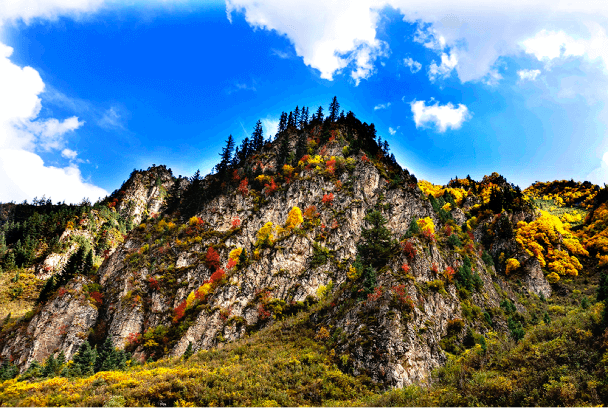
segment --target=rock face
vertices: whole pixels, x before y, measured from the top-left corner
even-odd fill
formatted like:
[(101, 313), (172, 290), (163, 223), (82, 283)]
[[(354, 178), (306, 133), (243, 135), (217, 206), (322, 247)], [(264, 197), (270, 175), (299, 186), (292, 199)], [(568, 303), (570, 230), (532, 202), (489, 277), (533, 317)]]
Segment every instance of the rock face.
[[(497, 307), (503, 298), (496, 288), (515, 298), (508, 283), (473, 250), (468, 252), (473, 270), (480, 278), (480, 287), (466, 295), (459, 294), (447, 267), (457, 268), (464, 263), (464, 249), (454, 250), (444, 241), (417, 236), (408, 240), (416, 254), (412, 256), (396, 245), (390, 260), (377, 274), (377, 291), (365, 297), (349, 289), (357, 278), (349, 275), (358, 252), (362, 227), (369, 227), (364, 218), (370, 210), (380, 210), (395, 241), (403, 241), (412, 220), (430, 217), (438, 229), (443, 225), (414, 182), (390, 183), (376, 166), (359, 156), (336, 178), (325, 177), (313, 168), (303, 170), (275, 193), (231, 190), (206, 199), (196, 212), (197, 220), (160, 220), (166, 207), (165, 195), (178, 182), (182, 193), (188, 183), (183, 179), (175, 179), (166, 171), (134, 172), (121, 191), (117, 210), (131, 218), (136, 227), (117, 248), (109, 253), (94, 277), (80, 277), (37, 309), (33, 317), (4, 338), (1, 355), (14, 358), (24, 371), (34, 358), (40, 361), (62, 349), (69, 360), (89, 334), (112, 334), (116, 346), (132, 348), (141, 359), (159, 353), (163, 346), (155, 340), (175, 336), (164, 345), (166, 354), (181, 355), (191, 342), (195, 349), (207, 349), (242, 337), (249, 330), (271, 324), (285, 312), (318, 298), (335, 299), (325, 308), (311, 317), (324, 337), (324, 330), (336, 338), (335, 352), (340, 358), (342, 369), (355, 374), (365, 373), (387, 386), (400, 387), (426, 378), (433, 369), (445, 363), (446, 357), (440, 343), (446, 336), (451, 321), (464, 320), (467, 327), (484, 332), (481, 312)], [(260, 229), (270, 221), (274, 227), (285, 226), (288, 214), (293, 207), (310, 210), (301, 229), (273, 232), (275, 240), (271, 245), (260, 243)], [(551, 290), (537, 264), (526, 262), (524, 284), (533, 292), (549, 295)], [(178, 318), (176, 310), (207, 282), (210, 288), (203, 301), (194, 300), (187, 318)], [(214, 271), (207, 258), (207, 250), (213, 245), (226, 274), (221, 281), (209, 283)], [(227, 268), (230, 251), (241, 248), (247, 255), (236, 267)], [(505, 239), (494, 246), (492, 256), (507, 248), (514, 251), (514, 240)], [(277, 167), (271, 150), (260, 156), (261, 167)], [(91, 301), (91, 283), (100, 285), (102, 303)], [(461, 208), (451, 212), (458, 226), (467, 220)], [(326, 156), (340, 155), (343, 148), (338, 146), (328, 149)], [(168, 333), (145, 343), (146, 333)], [(57, 268), (58, 261), (50, 258), (46, 260)], [(475, 239), (479, 240), (483, 231), (475, 230)]]

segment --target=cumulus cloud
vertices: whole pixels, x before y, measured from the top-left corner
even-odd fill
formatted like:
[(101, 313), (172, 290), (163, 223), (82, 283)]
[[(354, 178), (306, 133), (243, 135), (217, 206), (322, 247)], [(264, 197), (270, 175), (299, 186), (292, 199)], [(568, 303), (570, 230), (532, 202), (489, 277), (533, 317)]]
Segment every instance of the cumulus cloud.
[(62, 157), (72, 160), (76, 159), (77, 155), (77, 152), (73, 150), (69, 149), (65, 148), (67, 149), (63, 149), (61, 153)]
[(414, 60), (410, 57), (404, 59), (404, 64), (410, 68), (411, 73), (416, 73), (421, 70), (422, 66), (421, 63), (418, 62)]
[(377, 110), (386, 109), (391, 106), (391, 103), (389, 102), (384, 104), (379, 104), (373, 107), (375, 108), (372, 109)]
[(518, 70), (517, 73), (520, 79), (520, 81), (524, 81), (528, 80), (531, 81), (535, 81), (538, 76), (540, 75), (541, 71), (537, 69), (533, 70), (525, 69), (521, 70)]
[(441, 64), (437, 65), (435, 61), (432, 62), (429, 68), (428, 75), (430, 80), (434, 81), (438, 78), (444, 79), (450, 76), (452, 71), (458, 64), (458, 59), (454, 51), (449, 54), (443, 53), (441, 55)]
[[(66, 136), (84, 124), (76, 117), (60, 120), (53, 118), (42, 119), (38, 117), (41, 107), (40, 95), (44, 89), (44, 84), (37, 71), (30, 67), (20, 67), (11, 61), (12, 48), (0, 43), (0, 181), (0, 201), (20, 201), (44, 195), (62, 201), (79, 202), (84, 196), (94, 200), (107, 195), (106, 191), (84, 180), (79, 169), (73, 164), (64, 168), (45, 166), (43, 160), (35, 151), (51, 152), (62, 149), (67, 143)], [(65, 148), (63, 152), (64, 157), (71, 159), (76, 157), (76, 151)]]
[(265, 139), (267, 139), (270, 137), (274, 137), (278, 131), (279, 119), (277, 118), (267, 117), (262, 119), (261, 120), (262, 126), (264, 131)]
[[(544, 0), (493, 2), (482, 0), (437, 1), (419, 0), (364, 0), (353, 2), (333, 2), (322, 0), (295, 0), (286, 8), (281, 0), (227, 0), (227, 14), (242, 13), (252, 27), (275, 31), (291, 40), (297, 55), (302, 57), (305, 64), (320, 70), (322, 78), (331, 79), (350, 63), (354, 64), (353, 77), (361, 79), (373, 74), (373, 60), (387, 53), (373, 53), (382, 47), (375, 35), (379, 12), (386, 7), (391, 7), (403, 15), (404, 20), (417, 26), (412, 39), (442, 56), (442, 64), (436, 63), (431, 73), (436, 77), (444, 76), (454, 68), (460, 81), (496, 81), (497, 75), (488, 76), (501, 56), (518, 56), (523, 49), (531, 55), (542, 58), (557, 55), (565, 44), (564, 55), (581, 56), (582, 49), (590, 59), (601, 58), (606, 63), (608, 59), (604, 26), (608, 26), (608, 9), (603, 2), (595, 0)], [(452, 55), (458, 55), (456, 64)], [(543, 48), (543, 42), (551, 47)]]
[(437, 102), (433, 105), (427, 106), (425, 101), (412, 101), (410, 104), (412, 113), (417, 128), (434, 124), (439, 132), (444, 133), (448, 128), (455, 129), (460, 128), (463, 122), (471, 116), (468, 109), (465, 105), (460, 104), (456, 108), (451, 102), (445, 105), (441, 105)]
[(595, 169), (589, 174), (587, 175), (586, 179), (592, 182), (601, 186), (608, 183), (608, 152), (605, 152), (603, 156), (599, 167)]
[(19, 20), (20, 19), (27, 23), (36, 18), (40, 18), (52, 20), (56, 19), (60, 16), (65, 15), (79, 16), (83, 14), (98, 11), (103, 5), (106, 0), (46, 0), (42, 1), (38, 0), (21, 0), (17, 1), (6, 1), (0, 2), (0, 24), (3, 21)]

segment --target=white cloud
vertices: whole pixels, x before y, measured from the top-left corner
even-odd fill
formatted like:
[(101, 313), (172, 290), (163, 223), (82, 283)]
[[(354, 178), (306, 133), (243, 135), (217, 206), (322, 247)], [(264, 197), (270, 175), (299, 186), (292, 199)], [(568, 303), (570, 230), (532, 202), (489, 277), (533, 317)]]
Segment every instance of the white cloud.
[[(355, 77), (362, 78), (373, 73), (372, 64), (379, 55), (371, 53), (353, 56), (363, 43), (372, 50), (380, 48), (376, 35), (379, 10), (388, 6), (399, 11), (407, 22), (419, 25), (412, 39), (441, 54), (446, 54), (447, 64), (435, 64), (436, 76), (443, 76), (452, 63), (451, 54), (457, 52), (458, 64), (453, 66), (462, 82), (482, 80), (495, 82), (496, 76), (488, 76), (501, 56), (521, 56), (522, 44), (526, 44), (532, 55), (556, 55), (555, 41), (566, 44), (566, 55), (579, 55), (582, 48), (589, 59), (601, 58), (608, 62), (608, 51), (604, 27), (608, 26), (608, 8), (602, 0), (542, 0), (490, 2), (486, 0), (433, 1), (423, 0), (363, 0), (351, 2), (334, 2), (323, 0), (293, 0), (287, 8), (282, 0), (227, 0), (227, 14), (243, 12), (247, 21), (253, 27), (276, 31), (281, 35), (285, 35), (293, 44), (297, 55), (302, 57), (305, 64), (319, 70), (322, 78), (331, 79), (335, 73), (341, 72), (351, 62), (355, 63)], [(551, 47), (544, 51), (540, 44), (551, 33), (564, 32), (550, 42)], [(525, 43), (530, 39), (538, 40)]]
[(493, 69), (484, 77), (483, 82), (487, 85), (492, 86), (496, 86), (503, 77), (502, 76), (498, 71), (497, 69)]
[(517, 73), (520, 79), (520, 81), (524, 81), (528, 80), (531, 81), (535, 81), (538, 76), (540, 75), (541, 71), (537, 69), (534, 70), (525, 69), (517, 71)]
[(592, 182), (601, 186), (608, 183), (608, 152), (605, 152), (603, 156), (601, 161), (600, 166), (587, 175), (586, 179)]
[(261, 118), (262, 127), (263, 125), (264, 134), (264, 138), (267, 139), (272, 136), (273, 138), (278, 131), (279, 119), (277, 118), (267, 117), (262, 119)]
[(444, 133), (448, 128), (455, 129), (460, 128), (463, 122), (471, 116), (466, 106), (460, 103), (456, 109), (452, 103), (440, 106), (437, 101), (434, 105), (426, 106), (425, 101), (413, 101), (410, 103), (416, 127), (425, 127), (429, 124), (435, 124), (439, 132)]
[(388, 129), (390, 134), (393, 135), (395, 135), (398, 129), (399, 129), (399, 125), (396, 129), (391, 128), (393, 127), (389, 127), (389, 129)]
[(458, 58), (454, 51), (452, 51), (449, 56), (445, 53), (441, 53), (441, 65), (438, 66), (434, 61), (432, 62), (428, 72), (429, 79), (434, 82), (438, 77), (444, 79), (450, 76), (453, 69), (457, 66), (458, 62)]
[[(44, 84), (37, 71), (30, 67), (20, 67), (10, 61), (12, 48), (0, 43), (0, 181), (0, 201), (19, 201), (45, 195), (59, 201), (79, 202), (83, 197), (89, 197), (93, 200), (108, 195), (106, 191), (83, 180), (79, 169), (73, 164), (64, 168), (45, 166), (43, 160), (35, 151), (52, 152), (63, 148), (67, 143), (65, 136), (84, 124), (76, 116), (61, 121), (54, 118), (42, 119), (38, 117), (41, 107), (40, 95), (44, 90)], [(66, 148), (62, 151), (68, 156), (75, 156), (76, 152)]]
[(391, 106), (391, 103), (389, 102), (384, 104), (379, 104), (373, 107), (374, 111), (377, 110), (386, 109)]
[(62, 157), (72, 160), (74, 160), (77, 156), (77, 152), (67, 148), (65, 149), (63, 149), (61, 153)]
[(119, 113), (117, 107), (112, 106), (104, 112), (101, 118), (96, 123), (101, 127), (107, 129), (124, 129), (124, 126), (121, 120), (122, 116)]
[(416, 73), (421, 70), (422, 64), (414, 60), (410, 57), (409, 57), (405, 59), (404, 60), (404, 64), (410, 68), (411, 73)]
[(64, 168), (59, 168), (51, 166), (45, 166), (41, 157), (34, 153), (23, 150), (0, 149), (0, 178), (8, 181), (7, 185), (3, 182), (0, 188), (0, 202), (31, 200), (33, 197), (45, 195), (55, 201), (62, 201), (78, 203), (86, 196), (93, 201), (108, 194), (105, 190), (83, 180), (80, 170), (74, 164)]
[(22, 20), (28, 23), (33, 19), (38, 18), (53, 20), (63, 15), (79, 16), (83, 14), (98, 11), (103, 5), (106, 0), (46, 0), (42, 1), (38, 0), (19, 0), (15, 1), (6, 1), (0, 2), (0, 24), (3, 21), (9, 21)]

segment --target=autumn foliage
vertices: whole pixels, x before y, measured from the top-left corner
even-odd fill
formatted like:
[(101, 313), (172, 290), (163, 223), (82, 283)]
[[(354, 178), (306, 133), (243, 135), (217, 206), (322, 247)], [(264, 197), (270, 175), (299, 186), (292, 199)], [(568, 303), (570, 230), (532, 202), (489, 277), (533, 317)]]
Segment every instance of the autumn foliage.
[(214, 270), (218, 269), (220, 266), (220, 259), (219, 254), (215, 251), (213, 247), (209, 247), (206, 254), (206, 259), (205, 257), (206, 264), (209, 269)]

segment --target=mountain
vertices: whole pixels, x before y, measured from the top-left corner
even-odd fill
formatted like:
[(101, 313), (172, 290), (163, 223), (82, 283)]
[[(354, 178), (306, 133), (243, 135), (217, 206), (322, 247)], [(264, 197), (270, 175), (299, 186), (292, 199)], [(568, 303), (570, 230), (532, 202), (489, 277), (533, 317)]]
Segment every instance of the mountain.
[[(590, 378), (569, 370), (583, 360), (582, 356), (561, 362), (562, 371), (512, 361), (510, 352), (528, 361), (537, 341), (557, 353), (578, 345), (583, 350), (603, 350), (602, 296), (595, 299), (601, 270), (608, 265), (607, 191), (587, 182), (561, 181), (535, 184), (523, 191), (495, 172), (479, 181), (467, 177), (439, 186), (420, 180), (401, 167), (370, 125), (360, 122), (352, 112), (309, 118), (297, 113), (283, 114), (279, 132), (273, 141), (264, 141), (260, 128), (235, 151), (230, 137), (214, 174), (177, 179), (164, 165), (133, 172), (121, 188), (99, 203), (55, 204), (44, 198), (29, 204), (1, 204), (0, 254), (4, 320), (0, 337), (1, 370), (0, 400), (4, 404), (95, 404), (296, 405), (346, 404), (523, 405), (535, 402), (576, 404), (606, 402), (602, 354), (584, 354)], [(538, 373), (534, 382), (519, 380), (517, 367)], [(47, 394), (53, 385), (61, 384), (65, 392)], [(525, 382), (527, 395), (517, 387)], [(246, 383), (247, 374), (258, 383)]]

